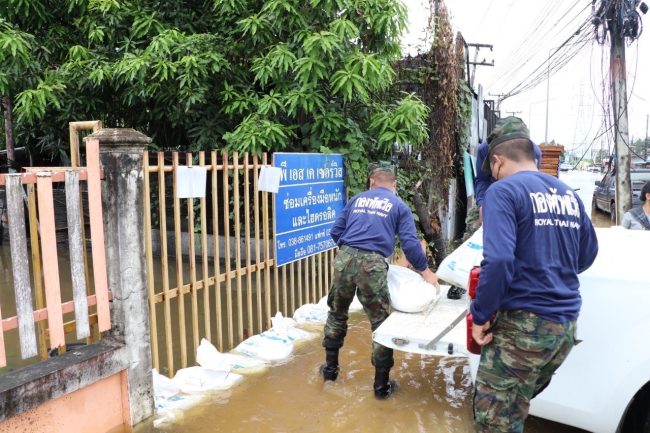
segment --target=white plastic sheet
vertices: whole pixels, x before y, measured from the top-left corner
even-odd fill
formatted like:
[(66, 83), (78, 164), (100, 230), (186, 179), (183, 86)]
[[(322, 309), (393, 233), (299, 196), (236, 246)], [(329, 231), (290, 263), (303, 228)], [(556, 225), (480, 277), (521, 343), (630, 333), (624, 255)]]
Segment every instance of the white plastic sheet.
[(467, 289), (470, 271), (475, 266), (479, 266), (483, 258), (483, 231), (481, 227), (466, 241), (444, 259), (436, 273), (439, 278), (455, 286)]
[(415, 313), (423, 311), (437, 301), (440, 296), (440, 288), (428, 283), (422, 278), (420, 274), (402, 266), (393, 265), (389, 265), (388, 276), (388, 284), (391, 306), (396, 310), (409, 313)]

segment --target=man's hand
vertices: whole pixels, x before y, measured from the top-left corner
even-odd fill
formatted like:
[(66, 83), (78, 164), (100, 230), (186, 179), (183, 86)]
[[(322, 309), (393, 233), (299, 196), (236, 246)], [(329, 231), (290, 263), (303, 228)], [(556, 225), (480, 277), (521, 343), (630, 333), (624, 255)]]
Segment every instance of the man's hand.
[(481, 346), (487, 345), (492, 341), (493, 337), (492, 333), (486, 333), (491, 325), (491, 321), (489, 321), (482, 325), (473, 324), (472, 331), (472, 335), (475, 341)]
[(436, 274), (432, 272), (429, 268), (428, 268), (421, 272), (421, 276), (425, 279), (424, 280), (430, 284), (434, 285), (434, 286), (438, 284), (438, 278)]

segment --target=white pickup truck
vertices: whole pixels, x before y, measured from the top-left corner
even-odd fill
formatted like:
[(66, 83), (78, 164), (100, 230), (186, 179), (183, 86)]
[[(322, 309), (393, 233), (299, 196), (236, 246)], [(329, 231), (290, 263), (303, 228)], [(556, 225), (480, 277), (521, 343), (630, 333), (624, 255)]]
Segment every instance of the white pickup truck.
[[(580, 275), (583, 303), (578, 322), (578, 344), (557, 372), (550, 385), (531, 402), (530, 414), (590, 431), (606, 433), (619, 432), (650, 433), (650, 232), (625, 230), (619, 227), (596, 229), (599, 242), (599, 254), (592, 267)], [(442, 299), (428, 311), (416, 314), (395, 312), (374, 332), (373, 338), (380, 343), (398, 350), (441, 356), (465, 356), (469, 358), (471, 373), (474, 379), (478, 366), (479, 356), (468, 353), (465, 315), (469, 301), (466, 296), (458, 300)]]

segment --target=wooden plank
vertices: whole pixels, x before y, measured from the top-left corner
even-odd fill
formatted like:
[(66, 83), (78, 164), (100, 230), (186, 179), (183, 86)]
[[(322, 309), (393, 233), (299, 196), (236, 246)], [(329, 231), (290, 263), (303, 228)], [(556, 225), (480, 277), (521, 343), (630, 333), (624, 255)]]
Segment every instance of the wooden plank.
[(213, 227), (213, 254), (215, 274), (215, 299), (216, 317), (217, 346), (220, 351), (224, 351), (223, 338), (223, 329), (221, 286), (218, 279), (221, 275), (220, 263), (219, 240), (219, 216), (217, 186), (218, 173), (217, 160), (217, 151), (211, 151), (211, 164), (212, 170), (211, 174), (212, 190), (212, 205)]
[(307, 302), (303, 302), (302, 279), (303, 279), (302, 274), (302, 260), (298, 260), (297, 263), (297, 283), (298, 301), (298, 305), (302, 306), (305, 303), (309, 303)]
[(323, 296), (328, 295), (329, 291), (329, 287), (330, 265), (330, 257), (333, 250), (328, 250), (330, 251), (326, 251), (325, 255), (324, 272), (324, 283), (325, 287), (324, 294)]
[(283, 301), (283, 311), (285, 311), (285, 315), (290, 316), (292, 316), (294, 311), (293, 308), (289, 311), (288, 309), (288, 305), (287, 282), (287, 267), (286, 265), (282, 267), (282, 279)]
[[(253, 168), (254, 172), (253, 181), (253, 187), (254, 195), (253, 199), (254, 215), (254, 228), (255, 250), (255, 259), (258, 266), (261, 262), (261, 246), (262, 248), (261, 237), (259, 211), (259, 197), (260, 193), (258, 189), (259, 168), (258, 158), (257, 154), (253, 154)], [(257, 323), (257, 333), (261, 333), (263, 329), (262, 300), (262, 286), (261, 273), (259, 270), (256, 274), (256, 301)]]
[(316, 270), (316, 256), (312, 255), (310, 259), (311, 263), (311, 279), (312, 299), (312, 303), (317, 303), (319, 299), (317, 296), (317, 288), (316, 277), (317, 279)]
[(226, 280), (226, 306), (227, 324), (228, 346), (229, 350), (234, 347), (233, 321), (232, 312), (232, 288), (230, 274), (231, 267), (230, 246), (230, 210), (228, 164), (228, 154), (225, 150), (222, 154), (222, 159), (223, 168), (222, 177), (224, 232), (225, 262), (227, 279)]
[[(250, 230), (250, 174), (249, 155), (246, 151), (244, 154), (244, 216), (244, 223), (245, 229), (244, 234), (245, 240), (246, 262), (246, 268), (251, 269), (251, 253)], [(246, 276), (247, 300), (246, 304), (247, 308), (248, 330), (248, 334), (251, 335), (254, 333), (253, 322), (254, 318), (253, 316), (252, 279), (251, 272), (247, 272)]]
[[(182, 248), (181, 235), (182, 237), (181, 226), (180, 201), (177, 189), (177, 168), (179, 164), (179, 157), (178, 152), (172, 152), (172, 161), (174, 169), (173, 192), (174, 220), (175, 251), (176, 263), (176, 282), (177, 288), (183, 287), (183, 269)], [(187, 368), (187, 349), (185, 317), (185, 308), (183, 291), (181, 290), (177, 301), (178, 305), (180, 340), (181, 364), (181, 368)]]
[(144, 205), (145, 254), (147, 270), (147, 297), (149, 309), (150, 328), (152, 359), (153, 368), (160, 372), (159, 354), (158, 351), (158, 340), (157, 323), (155, 299), (154, 274), (152, 245), (151, 206), (150, 195), (151, 197), (149, 164), (149, 152), (145, 150), (143, 160), (143, 183)]
[(288, 265), (289, 267), (289, 282), (292, 311), (296, 311), (296, 307), (295, 284), (295, 269), (294, 262), (292, 262)]
[[(193, 353), (195, 353), (199, 345), (200, 337), (199, 332), (198, 309), (198, 295), (196, 287), (197, 282), (196, 259), (194, 207), (194, 198), (186, 198), (188, 221), (188, 227), (187, 231), (189, 242), (189, 262), (190, 280), (192, 289), (191, 294), (191, 316), (193, 343)], [(186, 153), (186, 165), (191, 168), (193, 164), (193, 158), (191, 153)]]
[[(164, 301), (164, 310), (165, 345), (167, 364), (167, 373), (171, 378), (174, 374), (173, 340), (172, 331), (171, 304), (171, 298), (169, 295), (169, 275), (168, 252), (167, 234), (166, 205), (165, 171), (161, 169), (158, 172), (159, 221), (159, 226), (161, 250), (161, 266)], [(158, 152), (157, 157), (157, 167), (160, 168), (165, 165), (163, 152)]]
[[(23, 185), (36, 184), (37, 173), (43, 171), (47, 171), (51, 172), (52, 181), (53, 183), (64, 182), (65, 178), (64, 172), (71, 168), (67, 167), (58, 168), (54, 167), (45, 167), (43, 168), (29, 167), (24, 169), (28, 172), (20, 175), (21, 179)], [(87, 180), (87, 173), (85, 168), (74, 169), (80, 173), (80, 180)], [(0, 175), (0, 187), (5, 185), (5, 175)]]
[[(236, 262), (235, 267), (239, 272), (242, 260), (241, 255), (241, 239), (240, 216), (240, 197), (239, 154), (233, 151), (233, 196), (235, 251), (235, 258)], [(237, 272), (236, 282), (237, 316), (237, 332), (238, 342), (243, 341), (243, 313), (242, 290), (242, 284), (241, 273)]]
[[(22, 360), (38, 355), (34, 323), (32, 319), (33, 312), (32, 301), (32, 293), (30, 279), (23, 201), (23, 192), (20, 175), (6, 175), (6, 192), (8, 224), (10, 239), (10, 245), (14, 291), (19, 328), (19, 336)], [(1, 354), (4, 358), (4, 342), (2, 342)], [(31, 236), (38, 236), (34, 232)], [(50, 202), (52, 199), (50, 194)]]
[[(2, 319), (2, 330), (5, 332), (18, 328), (18, 320), (17, 316)], [(32, 321), (36, 323), (41, 323), (48, 319), (48, 315), (47, 308), (42, 308), (33, 311)], [(74, 301), (69, 301), (61, 304), (61, 310), (64, 315), (74, 311)], [(95, 306), (97, 303), (95, 295), (89, 295), (87, 298), (87, 303), (89, 307)], [(93, 323), (92, 314), (89, 319), (90, 323)], [(109, 299), (112, 299), (112, 295), (109, 291)]]
[(83, 244), (80, 215), (80, 192), (78, 174), (72, 170), (66, 171), (65, 189), (70, 265), (73, 294), (75, 305), (76, 336), (79, 340), (90, 336), (90, 330), (88, 318), (87, 293), (84, 265)]
[(326, 253), (327, 252), (323, 253), (319, 253), (317, 256), (318, 264), (318, 292), (317, 299), (320, 300), (323, 296), (323, 262), (323, 257)]
[[(0, 331), (0, 368), (6, 367), (7, 364), (6, 359), (6, 354), (4, 338), (4, 332), (1, 328)], [(0, 322), (2, 321), (2, 317), (1, 310), (0, 308)]]
[(97, 306), (98, 324), (99, 333), (111, 329), (111, 322), (109, 306), (105, 249), (101, 195), (99, 153), (99, 143), (98, 139), (90, 139), (86, 141), (86, 153), (88, 176), (88, 196), (92, 254), (93, 270), (95, 292), (98, 302)]
[[(279, 270), (277, 264), (273, 270), (273, 284), (275, 307), (274, 312), (281, 311), (280, 302)], [(273, 196), (271, 197), (272, 215), (271, 214), (272, 222), (272, 232), (270, 240), (273, 246), (273, 250), (275, 251), (275, 232), (276, 224), (275, 217), (276, 213), (275, 204), (275, 200)], [(286, 310), (284, 310), (282, 314), (287, 315)]]
[[(42, 265), (40, 247), (38, 235), (38, 227), (35, 184), (26, 185), (28, 202), (28, 209), (30, 232), (37, 234), (30, 237), (33, 277), (36, 306), (37, 310), (45, 307), (45, 301), (43, 283)], [(44, 324), (39, 322), (37, 326), (38, 332), (38, 349), (41, 360), (49, 359), (49, 352), (47, 346), (46, 328)]]
[(48, 314), (48, 325), (50, 336), (50, 348), (56, 348), (66, 345), (63, 327), (63, 317), (61, 307), (61, 300), (55, 229), (54, 210), (52, 191), (52, 184), (50, 174), (46, 172), (38, 173), (37, 182), (38, 208), (40, 220), (40, 232), (43, 257), (43, 268), (45, 285), (46, 303)]
[[(200, 198), (201, 249), (202, 257), (202, 273), (204, 285), (207, 287), (209, 278), (208, 259), (207, 223), (206, 202), (205, 196)], [(211, 322), (211, 315), (209, 290), (203, 290), (204, 331), (205, 337), (209, 342), (211, 339), (211, 330), (210, 326)], [(199, 151), (199, 165), (205, 167), (205, 151)]]
[[(263, 221), (263, 227), (264, 249), (265, 253), (264, 257), (265, 261), (268, 261), (270, 256), (270, 247), (269, 217), (268, 192), (262, 192), (262, 199)], [(270, 277), (271, 273), (270, 269), (266, 269), (264, 273), (265, 281), (264, 287), (265, 293), (265, 300), (266, 314), (265, 319), (268, 320), (265, 329), (271, 328), (270, 319), (273, 315), (271, 308), (271, 288)], [(267, 166), (267, 154), (263, 153), (262, 165)]]

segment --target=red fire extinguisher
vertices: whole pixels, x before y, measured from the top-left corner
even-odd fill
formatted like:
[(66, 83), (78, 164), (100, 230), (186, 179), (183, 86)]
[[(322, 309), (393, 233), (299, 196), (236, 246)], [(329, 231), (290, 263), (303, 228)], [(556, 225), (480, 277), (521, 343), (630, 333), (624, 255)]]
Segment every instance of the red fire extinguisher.
[[(481, 352), (481, 347), (474, 339), (472, 335), (473, 322), (471, 313), (468, 312), (466, 318), (467, 340), (467, 348), (470, 353), (479, 355)], [(480, 267), (475, 265), (470, 272), (468, 288), (468, 294), (470, 301), (476, 299), (476, 290), (479, 281)]]

